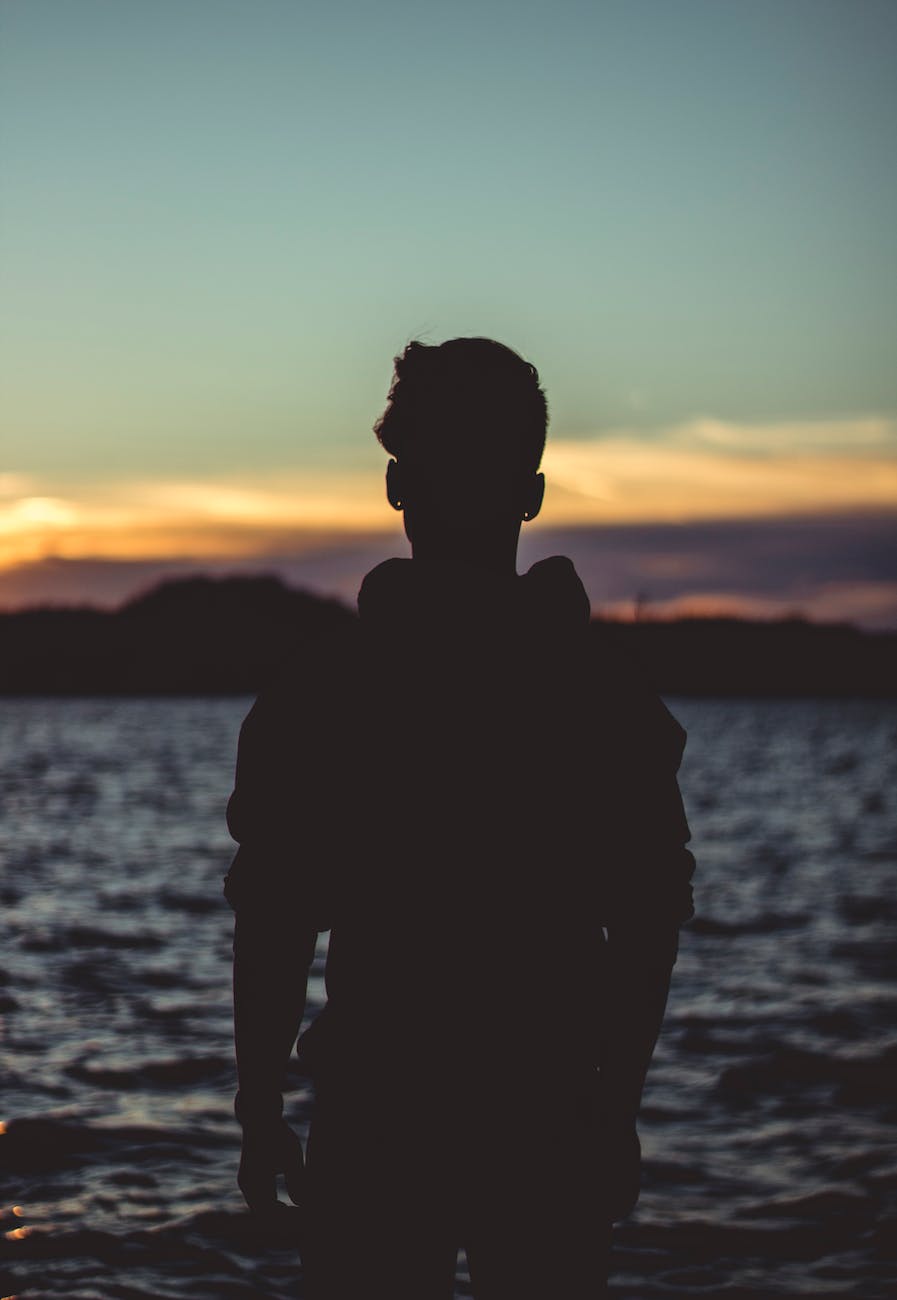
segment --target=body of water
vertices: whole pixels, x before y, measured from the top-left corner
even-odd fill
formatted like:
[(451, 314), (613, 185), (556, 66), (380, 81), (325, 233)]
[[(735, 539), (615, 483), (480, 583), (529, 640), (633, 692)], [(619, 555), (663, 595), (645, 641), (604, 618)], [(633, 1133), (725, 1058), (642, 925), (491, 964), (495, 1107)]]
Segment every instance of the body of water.
[[(291, 1215), (279, 1229), (255, 1227), (234, 1185), (240, 1138), (234, 1121), (230, 999), (231, 917), (220, 891), (232, 850), (222, 821), (245, 700), (0, 700), (0, 887), (6, 944), (0, 979), (2, 1120), (0, 1139), (0, 1289), (4, 1296), (147, 1300), (151, 1297), (297, 1297), (302, 1291)], [(897, 1293), (897, 704), (858, 701), (671, 701), (691, 736), (681, 781), (694, 834), (697, 918), (684, 932), (667, 1019), (646, 1092), (642, 1123), (645, 1187), (636, 1214), (617, 1229), (612, 1295), (638, 1300), (665, 1297), (853, 1296), (881, 1300)], [(310, 1101), (297, 1075), (287, 1111), (302, 1125)], [(313, 978), (311, 1009), (321, 1005), (320, 960)], [(383, 1295), (388, 1297), (390, 1260), (383, 1255)]]

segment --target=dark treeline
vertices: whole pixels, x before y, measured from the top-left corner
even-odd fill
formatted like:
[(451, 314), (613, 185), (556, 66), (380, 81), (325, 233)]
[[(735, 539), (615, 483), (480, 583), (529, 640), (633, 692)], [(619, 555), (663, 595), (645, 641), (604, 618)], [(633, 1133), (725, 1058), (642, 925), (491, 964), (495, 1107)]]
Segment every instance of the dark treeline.
[[(288, 588), (275, 577), (192, 578), (167, 582), (113, 612), (87, 608), (46, 608), (0, 613), (0, 694), (252, 694), (289, 662), (301, 664), (302, 645), (321, 634), (350, 635), (356, 615), (340, 603)], [(897, 697), (897, 633), (867, 633), (846, 625), (817, 625), (796, 618), (773, 623), (703, 618), (674, 621), (645, 620), (635, 623), (592, 621), (597, 671), (609, 652), (634, 661), (657, 689), (666, 694)]]

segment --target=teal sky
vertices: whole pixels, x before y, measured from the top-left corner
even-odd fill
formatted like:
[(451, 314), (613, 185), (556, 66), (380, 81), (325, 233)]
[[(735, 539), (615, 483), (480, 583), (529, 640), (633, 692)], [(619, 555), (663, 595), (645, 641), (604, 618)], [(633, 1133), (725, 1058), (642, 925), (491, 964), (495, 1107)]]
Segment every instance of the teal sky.
[(548, 387), (555, 435), (577, 439), (620, 428), (650, 431), (704, 416), (741, 425), (891, 415), (897, 410), (897, 168), (897, 5), (869, 0), (626, 0), (548, 3), (247, 0), (8, 0), (0, 6), (0, 346), (4, 395), (0, 470), (59, 486), (99, 478), (242, 472), (376, 461), (370, 426), (383, 404), (392, 355), (410, 338), (490, 333), (536, 362)]

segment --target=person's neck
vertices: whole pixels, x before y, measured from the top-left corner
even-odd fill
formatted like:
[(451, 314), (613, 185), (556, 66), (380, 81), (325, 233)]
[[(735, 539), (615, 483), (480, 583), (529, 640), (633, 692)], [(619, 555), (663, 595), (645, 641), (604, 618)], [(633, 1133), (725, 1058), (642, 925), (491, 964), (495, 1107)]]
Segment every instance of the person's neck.
[(431, 537), (416, 537), (412, 539), (412, 558), (427, 569), (447, 574), (465, 575), (475, 582), (478, 578), (512, 578), (516, 576), (517, 536), (500, 538), (464, 533), (447, 540)]

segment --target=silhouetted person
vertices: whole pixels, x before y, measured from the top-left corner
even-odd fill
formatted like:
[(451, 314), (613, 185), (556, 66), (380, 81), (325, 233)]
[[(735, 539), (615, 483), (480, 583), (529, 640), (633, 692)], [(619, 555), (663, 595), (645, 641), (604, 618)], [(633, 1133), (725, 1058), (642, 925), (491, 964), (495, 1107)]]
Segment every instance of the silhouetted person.
[[(588, 635), (589, 601), (570, 561), (555, 556), (516, 576), (519, 527), (541, 509), (546, 406), (535, 368), (490, 339), (456, 339), (434, 348), (412, 343), (398, 360), (388, 405), (375, 430), (388, 453), (387, 495), (404, 519), (413, 559), (386, 561), (365, 577), (355, 636), (314, 645), (294, 674), (260, 697), (243, 725), (229, 823), (239, 846), (226, 893), (235, 909), (235, 1025), (243, 1147), (239, 1181), (249, 1206), (262, 1212), (274, 1203), (277, 1172), (305, 1211), (304, 1273), (310, 1300), (451, 1297), (458, 1246), (465, 1246), (477, 1300), (574, 1300), (604, 1293), (611, 1222), (629, 1214), (638, 1196), (639, 1148), (635, 1125), (644, 1079), (663, 1015), (680, 923), (691, 914), (689, 835), (675, 778), (685, 736), (659, 700)], [(316, 1087), (305, 1169), (299, 1140), (281, 1118), (282, 1077), (303, 1016), (307, 973), (318, 931), (330, 928), (326, 1007), (299, 1041), (299, 1054)]]

